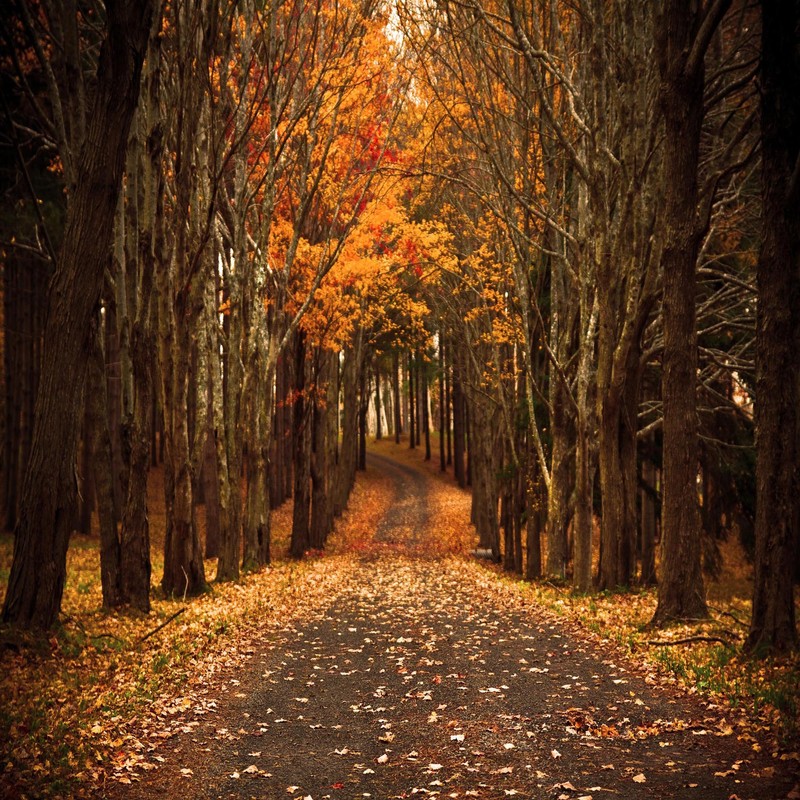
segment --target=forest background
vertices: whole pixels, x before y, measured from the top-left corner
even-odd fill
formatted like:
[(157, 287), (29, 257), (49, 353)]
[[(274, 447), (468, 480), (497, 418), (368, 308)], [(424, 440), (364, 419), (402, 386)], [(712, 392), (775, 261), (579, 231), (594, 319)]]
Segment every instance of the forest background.
[[(799, 541), (800, 255), (798, 4), (723, 0), (653, 4), (623, 0), (394, 3), (308, 0), (93, 3), (14, 0), (2, 21), (3, 477), (3, 522), (16, 535), (2, 613), (8, 632), (47, 629), (59, 622), (71, 533), (98, 526), (103, 607), (150, 611), (152, 595), (187, 598), (205, 592), (207, 559), (216, 559), (216, 582), (234, 580), (271, 562), (271, 513), (291, 497), (291, 556), (322, 549), (351, 493), (370, 433), (432, 450), (470, 493), (478, 546), (510, 572), (587, 592), (626, 592), (657, 584), (653, 626), (709, 618), (704, 581), (723, 570), (721, 543), (735, 537), (754, 562), (754, 589), (743, 649), (762, 657), (795, 649)], [(162, 571), (152, 576), (147, 477), (162, 467), (165, 522)]]

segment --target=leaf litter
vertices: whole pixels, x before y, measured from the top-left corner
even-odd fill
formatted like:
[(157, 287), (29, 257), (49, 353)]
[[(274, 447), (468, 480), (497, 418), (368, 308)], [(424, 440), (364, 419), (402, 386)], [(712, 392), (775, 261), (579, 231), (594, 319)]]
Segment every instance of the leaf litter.
[[(234, 784), (259, 780), (258, 796), (335, 797), (474, 797), (543, 796), (557, 785), (570, 784), (569, 799), (612, 790), (620, 797), (641, 797), (640, 775), (655, 794), (701, 783), (710, 791), (705, 796), (726, 798), (751, 778), (786, 786), (785, 771), (769, 767), (732, 728), (654, 679), (643, 678), (619, 653), (581, 637), (533, 599), (529, 588), (466, 556), (472, 546), (468, 494), (427, 476), (424, 487), (407, 472), (382, 464), (360, 477), (350, 508), (331, 541), (328, 556), (297, 563), (285, 561), (236, 585), (215, 587), (215, 598), (191, 604), (186, 619), (167, 628), (144, 652), (154, 658), (169, 654), (160, 671), (144, 670), (152, 697), (144, 697), (143, 677), (122, 648), (111, 671), (107, 653), (88, 647), (64, 667), (119, 673), (108, 687), (59, 687), (66, 709), (86, 701), (97, 713), (82, 730), (93, 754), (76, 773), (76, 795), (88, 794), (103, 781), (119, 781), (123, 797), (147, 797), (152, 788), (191, 779), (196, 797), (217, 797)], [(707, 741), (726, 745), (727, 761), (740, 767), (711, 776), (708, 743), (696, 751), (699, 731), (718, 734)], [(427, 501), (404, 507), (388, 525), (380, 516), (393, 491), (427, 493)], [(137, 621), (122, 617), (119, 629), (135, 639)], [(41, 674), (38, 686), (52, 699), (54, 685)], [(615, 778), (610, 789), (597, 786), (600, 771)], [(166, 618), (175, 604), (156, 611)]]

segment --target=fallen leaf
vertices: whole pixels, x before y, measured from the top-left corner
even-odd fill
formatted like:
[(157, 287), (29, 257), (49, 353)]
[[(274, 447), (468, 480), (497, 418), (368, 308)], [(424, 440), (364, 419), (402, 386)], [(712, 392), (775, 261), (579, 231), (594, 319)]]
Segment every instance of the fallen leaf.
[(644, 774), (640, 773), (632, 777), (632, 781), (639, 783), (644, 783), (646, 782), (646, 778)]

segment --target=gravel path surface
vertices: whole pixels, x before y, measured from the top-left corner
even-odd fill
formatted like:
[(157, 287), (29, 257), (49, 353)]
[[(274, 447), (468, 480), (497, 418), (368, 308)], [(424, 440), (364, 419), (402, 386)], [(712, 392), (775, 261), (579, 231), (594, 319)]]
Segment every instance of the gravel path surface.
[(425, 538), (435, 535), (425, 500), (427, 479), (420, 472), (382, 457), (371, 456), (369, 465), (393, 478), (396, 499), (375, 534), (375, 548), (359, 554), (351, 583), (323, 614), (255, 646), (249, 669), (224, 677), (211, 714), (186, 715), (184, 729), (158, 749), (155, 768), (135, 784), (110, 790), (106, 796), (125, 798), (377, 798), (547, 798), (551, 800), (662, 798), (777, 800), (789, 796), (794, 777), (729, 733), (728, 727), (693, 699), (650, 684), (616, 657), (573, 635), (545, 613), (501, 603), (489, 590), (485, 571), (472, 564), (460, 568), (425, 555)]

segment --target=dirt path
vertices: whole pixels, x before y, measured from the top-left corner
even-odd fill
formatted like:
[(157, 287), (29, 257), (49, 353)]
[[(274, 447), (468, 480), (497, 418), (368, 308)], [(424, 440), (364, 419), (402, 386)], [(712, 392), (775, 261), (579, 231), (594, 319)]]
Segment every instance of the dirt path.
[(426, 556), (425, 539), (435, 535), (425, 503), (425, 477), (412, 469), (375, 455), (369, 464), (393, 478), (396, 499), (376, 532), (374, 547), (360, 554), (351, 582), (325, 613), (301, 626), (284, 630), (278, 638), (258, 644), (249, 670), (225, 677), (214, 701), (199, 714), (187, 713), (183, 730), (159, 748), (153, 763), (159, 766), (138, 783), (107, 792), (111, 798), (374, 798), (378, 800), (424, 796), (447, 798), (636, 798), (769, 799), (786, 797), (794, 784), (789, 773), (781, 774), (690, 699), (650, 685), (612, 657), (573, 637), (549, 616), (523, 611), (491, 595), (491, 580), (480, 565), (438, 561)]

